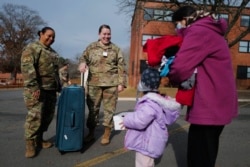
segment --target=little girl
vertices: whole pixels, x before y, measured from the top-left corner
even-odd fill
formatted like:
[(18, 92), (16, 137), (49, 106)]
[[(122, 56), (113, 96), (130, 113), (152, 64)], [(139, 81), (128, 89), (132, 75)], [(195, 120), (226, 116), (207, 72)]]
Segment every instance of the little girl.
[(154, 159), (158, 158), (162, 155), (166, 145), (168, 138), (167, 124), (168, 126), (175, 122), (179, 115), (179, 112), (181, 108), (180, 104), (170, 97), (164, 97), (159, 94), (158, 90), (160, 83), (160, 75), (157, 69), (152, 68), (148, 68), (142, 73), (141, 80), (138, 85), (138, 91), (143, 92), (143, 96), (138, 100), (135, 107), (135, 111), (130, 113), (126, 114), (123, 121), (123, 125), (127, 130), (125, 138), (125, 146), (127, 149), (136, 151), (136, 158), (135, 167), (154, 167)]

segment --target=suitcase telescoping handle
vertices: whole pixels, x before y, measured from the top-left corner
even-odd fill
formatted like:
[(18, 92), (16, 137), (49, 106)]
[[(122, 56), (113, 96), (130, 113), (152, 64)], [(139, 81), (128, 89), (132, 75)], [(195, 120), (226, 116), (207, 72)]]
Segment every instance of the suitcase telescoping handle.
[(85, 73), (81, 72), (81, 80), (80, 84), (83, 88), (84, 84), (84, 74)]
[(88, 73), (89, 72), (87, 68), (86, 70), (83, 74), (83, 72), (81, 72), (81, 83), (80, 83), (82, 87), (85, 87), (87, 82), (88, 74)]

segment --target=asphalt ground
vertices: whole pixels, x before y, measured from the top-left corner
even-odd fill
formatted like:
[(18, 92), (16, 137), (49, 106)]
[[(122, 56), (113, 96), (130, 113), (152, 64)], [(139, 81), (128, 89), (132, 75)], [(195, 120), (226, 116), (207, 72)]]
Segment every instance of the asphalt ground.
[[(25, 145), (23, 136), (24, 132), (23, 126), (27, 110), (24, 105), (21, 89), (10, 89), (8, 90), (0, 90), (0, 132), (1, 136), (0, 141), (0, 166), (3, 167), (94, 167), (133, 167), (134, 165), (135, 155), (133, 151), (124, 150), (123, 145), (125, 131), (113, 131), (110, 144), (106, 146), (100, 145), (100, 139), (103, 132), (103, 128), (101, 125), (96, 128), (96, 140), (89, 144), (84, 144), (83, 151), (69, 152), (62, 154), (54, 147), (47, 149), (39, 150), (38, 155), (34, 158), (28, 159), (24, 157)], [(233, 120), (233, 122), (225, 127), (220, 139), (220, 146), (217, 160), (216, 167), (250, 167), (250, 114), (250, 91), (238, 91), (239, 99), (239, 116)], [(157, 167), (186, 167), (186, 155), (187, 135), (189, 124), (184, 120), (185, 116), (185, 109), (184, 107), (180, 117), (175, 124), (169, 126), (169, 140), (164, 153), (163, 156), (155, 161)], [(133, 111), (134, 105), (135, 103), (134, 98), (123, 98), (118, 100), (117, 113), (129, 111)], [(45, 137), (51, 141), (55, 141), (56, 115)], [(85, 114), (87, 115), (88, 112), (87, 107)], [(102, 110), (100, 114), (102, 115)]]

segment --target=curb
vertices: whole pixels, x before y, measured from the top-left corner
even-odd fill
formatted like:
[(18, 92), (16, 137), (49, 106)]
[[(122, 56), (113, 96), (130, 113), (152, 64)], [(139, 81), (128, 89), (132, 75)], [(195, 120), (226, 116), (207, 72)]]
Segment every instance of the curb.
[(118, 101), (136, 101), (136, 98), (118, 98)]
[(238, 99), (238, 102), (250, 102), (250, 99)]

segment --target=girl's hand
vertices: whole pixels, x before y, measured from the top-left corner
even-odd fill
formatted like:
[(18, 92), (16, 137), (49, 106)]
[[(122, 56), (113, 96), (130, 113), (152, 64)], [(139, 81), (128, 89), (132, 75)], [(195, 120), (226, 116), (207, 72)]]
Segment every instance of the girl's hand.
[(120, 122), (119, 125), (121, 125), (121, 129), (123, 130), (127, 130), (126, 127), (125, 127), (123, 122)]

